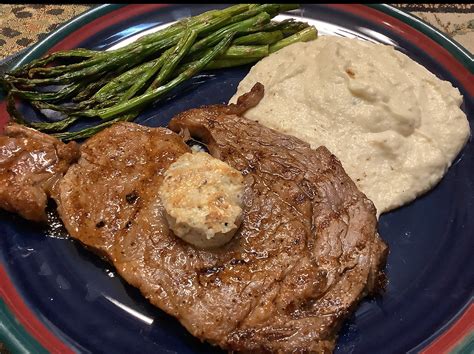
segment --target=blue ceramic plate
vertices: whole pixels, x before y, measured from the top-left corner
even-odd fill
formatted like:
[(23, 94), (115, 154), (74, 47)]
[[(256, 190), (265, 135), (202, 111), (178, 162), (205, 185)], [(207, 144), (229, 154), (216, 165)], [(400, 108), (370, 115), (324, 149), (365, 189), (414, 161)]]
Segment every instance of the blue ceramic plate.
[[(14, 351), (52, 352), (137, 353), (206, 353), (219, 351), (194, 338), (174, 319), (148, 303), (137, 290), (122, 281), (110, 266), (71, 240), (49, 237), (49, 230), (2, 211), (0, 215), (0, 291), (2, 298), (0, 305), (0, 338)], [(380, 234), (390, 247), (387, 267), (388, 285), (383, 297), (363, 302), (341, 330), (335, 353), (364, 353), (441, 352), (455, 347), (468, 349), (473, 320), (472, 301), (474, 278), (473, 236), (474, 232), (474, 143), (470, 140), (445, 177), (435, 189), (409, 205), (382, 216), (379, 225)], [(338, 35), (356, 37), (393, 45), (442, 79), (451, 81), (464, 95), (463, 108), (472, 124), (474, 117), (473, 96), (472, 57), (466, 50), (417, 19), (387, 6), (339, 5), (304, 5), (298, 15), (314, 21), (321, 35)], [(70, 22), (40, 43), (15, 65), (21, 65), (52, 50), (80, 47), (104, 50), (151, 28), (222, 5), (165, 6), (155, 5), (106, 5), (94, 9)], [(213, 72), (191, 80), (138, 118), (139, 123), (151, 126), (166, 125), (172, 116), (184, 110), (206, 104), (225, 103), (233, 95), (239, 82), (248, 72), (249, 66)], [(5, 116), (3, 103), (0, 112)]]

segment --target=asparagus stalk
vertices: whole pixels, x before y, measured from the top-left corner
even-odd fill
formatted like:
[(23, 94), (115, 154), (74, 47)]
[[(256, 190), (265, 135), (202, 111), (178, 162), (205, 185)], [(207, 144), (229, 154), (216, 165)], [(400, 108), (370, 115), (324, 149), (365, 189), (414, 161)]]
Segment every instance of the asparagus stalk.
[(92, 99), (98, 102), (103, 101), (107, 99), (112, 95), (116, 95), (116, 94), (129, 88), (132, 84), (135, 79), (145, 74), (149, 70), (160, 62), (160, 58), (147, 62), (125, 72), (113, 79), (99, 90), (95, 93)]
[(137, 63), (143, 55), (144, 56), (149, 55), (154, 48), (141, 46), (133, 49), (130, 53), (115, 56), (110, 58), (101, 56), (92, 60), (98, 61), (98, 64), (89, 66), (77, 71), (67, 72), (59, 76), (38, 79), (34, 79), (11, 77), (9, 82), (20, 84), (46, 85), (61, 84), (68, 84), (85, 77), (93, 78), (99, 76), (101, 72), (108, 72), (106, 71), (122, 68), (127, 68)]
[[(280, 29), (275, 31), (267, 32), (260, 32), (254, 33), (236, 38), (233, 42), (233, 45), (251, 45), (272, 44), (284, 38), (283, 32)], [(230, 49), (233, 47), (229, 48)]]
[(104, 77), (98, 81), (95, 81), (86, 86), (83, 91), (82, 91), (78, 94), (71, 100), (74, 102), (80, 102), (88, 99), (93, 95), (101, 88), (107, 84), (112, 79), (112, 75), (110, 74)]
[(318, 33), (315, 27), (311, 26), (300, 31), (294, 34), (275, 43), (269, 47), (269, 53), (273, 53), (284, 47), (297, 42), (306, 42), (317, 38)]
[(15, 76), (28, 75), (29, 70), (38, 67), (43, 67), (48, 64), (58, 59), (73, 58), (90, 58), (96, 55), (100, 54), (100, 52), (90, 50), (81, 48), (64, 51), (59, 51), (48, 55), (42, 58), (34, 60), (31, 62), (21, 67), (17, 68), (9, 73), (10, 75)]
[(62, 88), (60, 90), (53, 92), (47, 92), (25, 91), (14, 88), (10, 89), (9, 93), (17, 97), (32, 101), (32, 100), (41, 101), (54, 101), (63, 100), (69, 98), (78, 92), (81, 88), (86, 85), (83, 83), (75, 83)]
[[(184, 33), (182, 31), (170, 36), (165, 37), (160, 40), (153, 42), (143, 41), (128, 48), (121, 48), (114, 52), (104, 52), (86, 62), (69, 65), (66, 71), (64, 67), (52, 68), (44, 68), (42, 74), (49, 77), (34, 79), (10, 76), (9, 81), (13, 83), (29, 85), (38, 85), (67, 84), (84, 77), (95, 77), (106, 71), (121, 68), (128, 68), (143, 61), (152, 54), (170, 47), (176, 44)], [(199, 32), (209, 29), (221, 24), (229, 18), (221, 16), (206, 22), (193, 24), (192, 28)], [(54, 74), (60, 74), (59, 76), (49, 75), (45, 75), (45, 71)]]
[(269, 54), (269, 45), (261, 45), (249, 46), (233, 45), (225, 52), (218, 57), (221, 59), (244, 58), (256, 58), (261, 59)]
[[(88, 67), (101, 62), (108, 56), (108, 53), (102, 52), (95, 52), (98, 54), (91, 54), (84, 60), (78, 63), (73, 64), (69, 64), (59, 65), (52, 67), (34, 67), (28, 70), (28, 78), (33, 78), (37, 76), (45, 78), (50, 77), (68, 72), (75, 71)], [(77, 57), (85, 57), (79, 55)], [(63, 55), (62, 58), (66, 58)], [(55, 58), (49, 61), (53, 61)]]
[(70, 116), (62, 120), (55, 122), (32, 122), (31, 121), (30, 126), (41, 131), (59, 131), (67, 129), (67, 128), (79, 119), (79, 117), (77, 116)]
[(156, 74), (156, 72), (162, 68), (164, 63), (169, 57), (172, 51), (173, 50), (169, 50), (163, 54), (159, 59), (153, 61), (153, 63), (142, 75), (138, 77), (138, 79), (126, 92), (119, 101), (123, 102), (134, 96), (149, 80), (152, 76)]
[[(136, 42), (132, 43), (125, 47), (128, 50), (134, 47), (138, 42), (147, 43), (152, 43), (165, 37), (169, 37), (177, 34), (183, 30), (183, 29), (190, 28), (198, 24), (208, 23), (210, 21), (217, 18), (223, 18), (230, 19), (248, 10), (252, 5), (246, 4), (239, 4), (220, 10), (212, 10), (193, 17), (186, 18), (157, 32), (142, 37)], [(212, 30), (215, 28), (211, 26), (208, 30)], [(214, 25), (219, 25), (219, 23), (215, 23)]]
[[(230, 58), (228, 59), (236, 58), (256, 58), (261, 59), (269, 54), (269, 46), (267, 45), (249, 46), (231, 45), (226, 51), (219, 56), (219, 60), (220, 59)], [(197, 60), (202, 57), (206, 53), (212, 49), (208, 49), (203, 51), (197, 52), (187, 56), (184, 60), (186, 62), (192, 62)]]
[(64, 141), (67, 141), (87, 138), (95, 134), (105, 128), (109, 126), (118, 122), (125, 121), (131, 121), (136, 118), (137, 114), (127, 114), (129, 115), (124, 115), (113, 119), (108, 121), (106, 121), (94, 126), (86, 128), (82, 130), (74, 132), (66, 132), (53, 134), (55, 137)]
[(300, 31), (310, 26), (308, 23), (300, 22), (293, 19), (287, 19), (279, 22), (275, 21), (268, 22), (269, 23), (253, 27), (244, 32), (246, 33), (269, 32), (278, 30), (282, 31), (284, 36), (288, 36)]
[(31, 105), (39, 110), (47, 109), (66, 114), (73, 114), (76, 110), (74, 106), (69, 106), (55, 105), (47, 102), (41, 101), (30, 101)]
[(6, 101), (7, 101), (6, 107), (8, 112), (10, 116), (15, 122), (28, 126), (30, 125), (28, 121), (26, 121), (17, 109), (16, 106), (15, 97), (10, 93), (8, 93)]
[(197, 32), (193, 30), (188, 30), (185, 34), (180, 42), (176, 46), (170, 54), (169, 58), (160, 70), (159, 74), (152, 83), (149, 87), (148, 91), (152, 90), (159, 86), (167, 80), (170, 76), (176, 67), (182, 59), (188, 52), (191, 47), (195, 41), (197, 37)]

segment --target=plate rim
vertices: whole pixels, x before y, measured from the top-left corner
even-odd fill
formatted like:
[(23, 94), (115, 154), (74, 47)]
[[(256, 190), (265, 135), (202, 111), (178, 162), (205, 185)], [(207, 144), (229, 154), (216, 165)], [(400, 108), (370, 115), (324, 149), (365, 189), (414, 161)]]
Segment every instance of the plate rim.
[(385, 13), (402, 21), (426, 35), (445, 48), (472, 73), (474, 70), (474, 56), (468, 49), (452, 38), (451, 38), (422, 19), (412, 14), (405, 11), (386, 4), (366, 4), (370, 7)]
[[(5, 286), (0, 287), (0, 338), (12, 352), (24, 352), (47, 353), (47, 349), (63, 353), (73, 351), (63, 341), (52, 333), (31, 311), (15, 288), (2, 264), (0, 262), (0, 278)], [(116, 10), (126, 7), (142, 7), (149, 4), (106, 4), (93, 7), (68, 21), (37, 43), (18, 59), (8, 70), (14, 69), (26, 63), (47, 53), (66, 37), (86, 25)], [(416, 16), (387, 4), (364, 4), (362, 5), (384, 13), (401, 21), (430, 38), (446, 50), (464, 67), (472, 74), (474, 71), (474, 59), (472, 54), (459, 43)], [(458, 351), (464, 342), (469, 342), (470, 333), (469, 328), (465, 329), (466, 318), (469, 323), (474, 317), (474, 305), (471, 298), (471, 304), (460, 310), (459, 314), (455, 316), (441, 329), (441, 333), (435, 333), (423, 342), (430, 342), (421, 350), (425, 353), (437, 349), (446, 348), (447, 343), (452, 340), (452, 332), (464, 325), (465, 336), (457, 339), (454, 346), (449, 347)], [(0, 106), (4, 104), (3, 95), (0, 94)], [(162, 7), (174, 4), (158, 4)], [(16, 298), (11, 300), (12, 291)], [(450, 337), (443, 341), (443, 337)]]

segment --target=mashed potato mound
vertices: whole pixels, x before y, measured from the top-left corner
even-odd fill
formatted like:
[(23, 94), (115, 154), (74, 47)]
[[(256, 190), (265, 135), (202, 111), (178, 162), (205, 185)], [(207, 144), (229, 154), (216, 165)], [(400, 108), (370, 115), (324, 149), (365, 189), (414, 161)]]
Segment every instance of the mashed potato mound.
[(171, 230), (180, 238), (200, 248), (209, 248), (221, 246), (230, 240), (242, 222), (242, 211), (243, 177), (238, 170), (204, 152), (184, 153), (168, 168), (164, 175), (164, 179), (159, 191), (159, 195), (165, 209), (165, 214)]
[(362, 191), (374, 202), (379, 214), (408, 203), (437, 184), (469, 138), (469, 124), (465, 115), (460, 108), (462, 97), (457, 89), (449, 82), (441, 80), (407, 56), (390, 46), (353, 39), (330, 36), (325, 36), (311, 42), (294, 44), (284, 48), (258, 62), (240, 83), (237, 92), (229, 102), (235, 102), (240, 95), (248, 91), (257, 81), (265, 85), (265, 96), (259, 104), (245, 113), (245, 117), (287, 134), (293, 135), (311, 144), (313, 148), (323, 145), (339, 158), (348, 174)]

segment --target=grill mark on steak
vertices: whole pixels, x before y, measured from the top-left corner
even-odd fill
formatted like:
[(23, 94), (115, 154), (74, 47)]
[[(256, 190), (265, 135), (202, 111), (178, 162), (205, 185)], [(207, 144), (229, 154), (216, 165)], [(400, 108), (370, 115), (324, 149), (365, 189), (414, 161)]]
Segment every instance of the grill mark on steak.
[(126, 201), (130, 204), (134, 204), (137, 200), (139, 197), (136, 191), (134, 191), (126, 195)]

